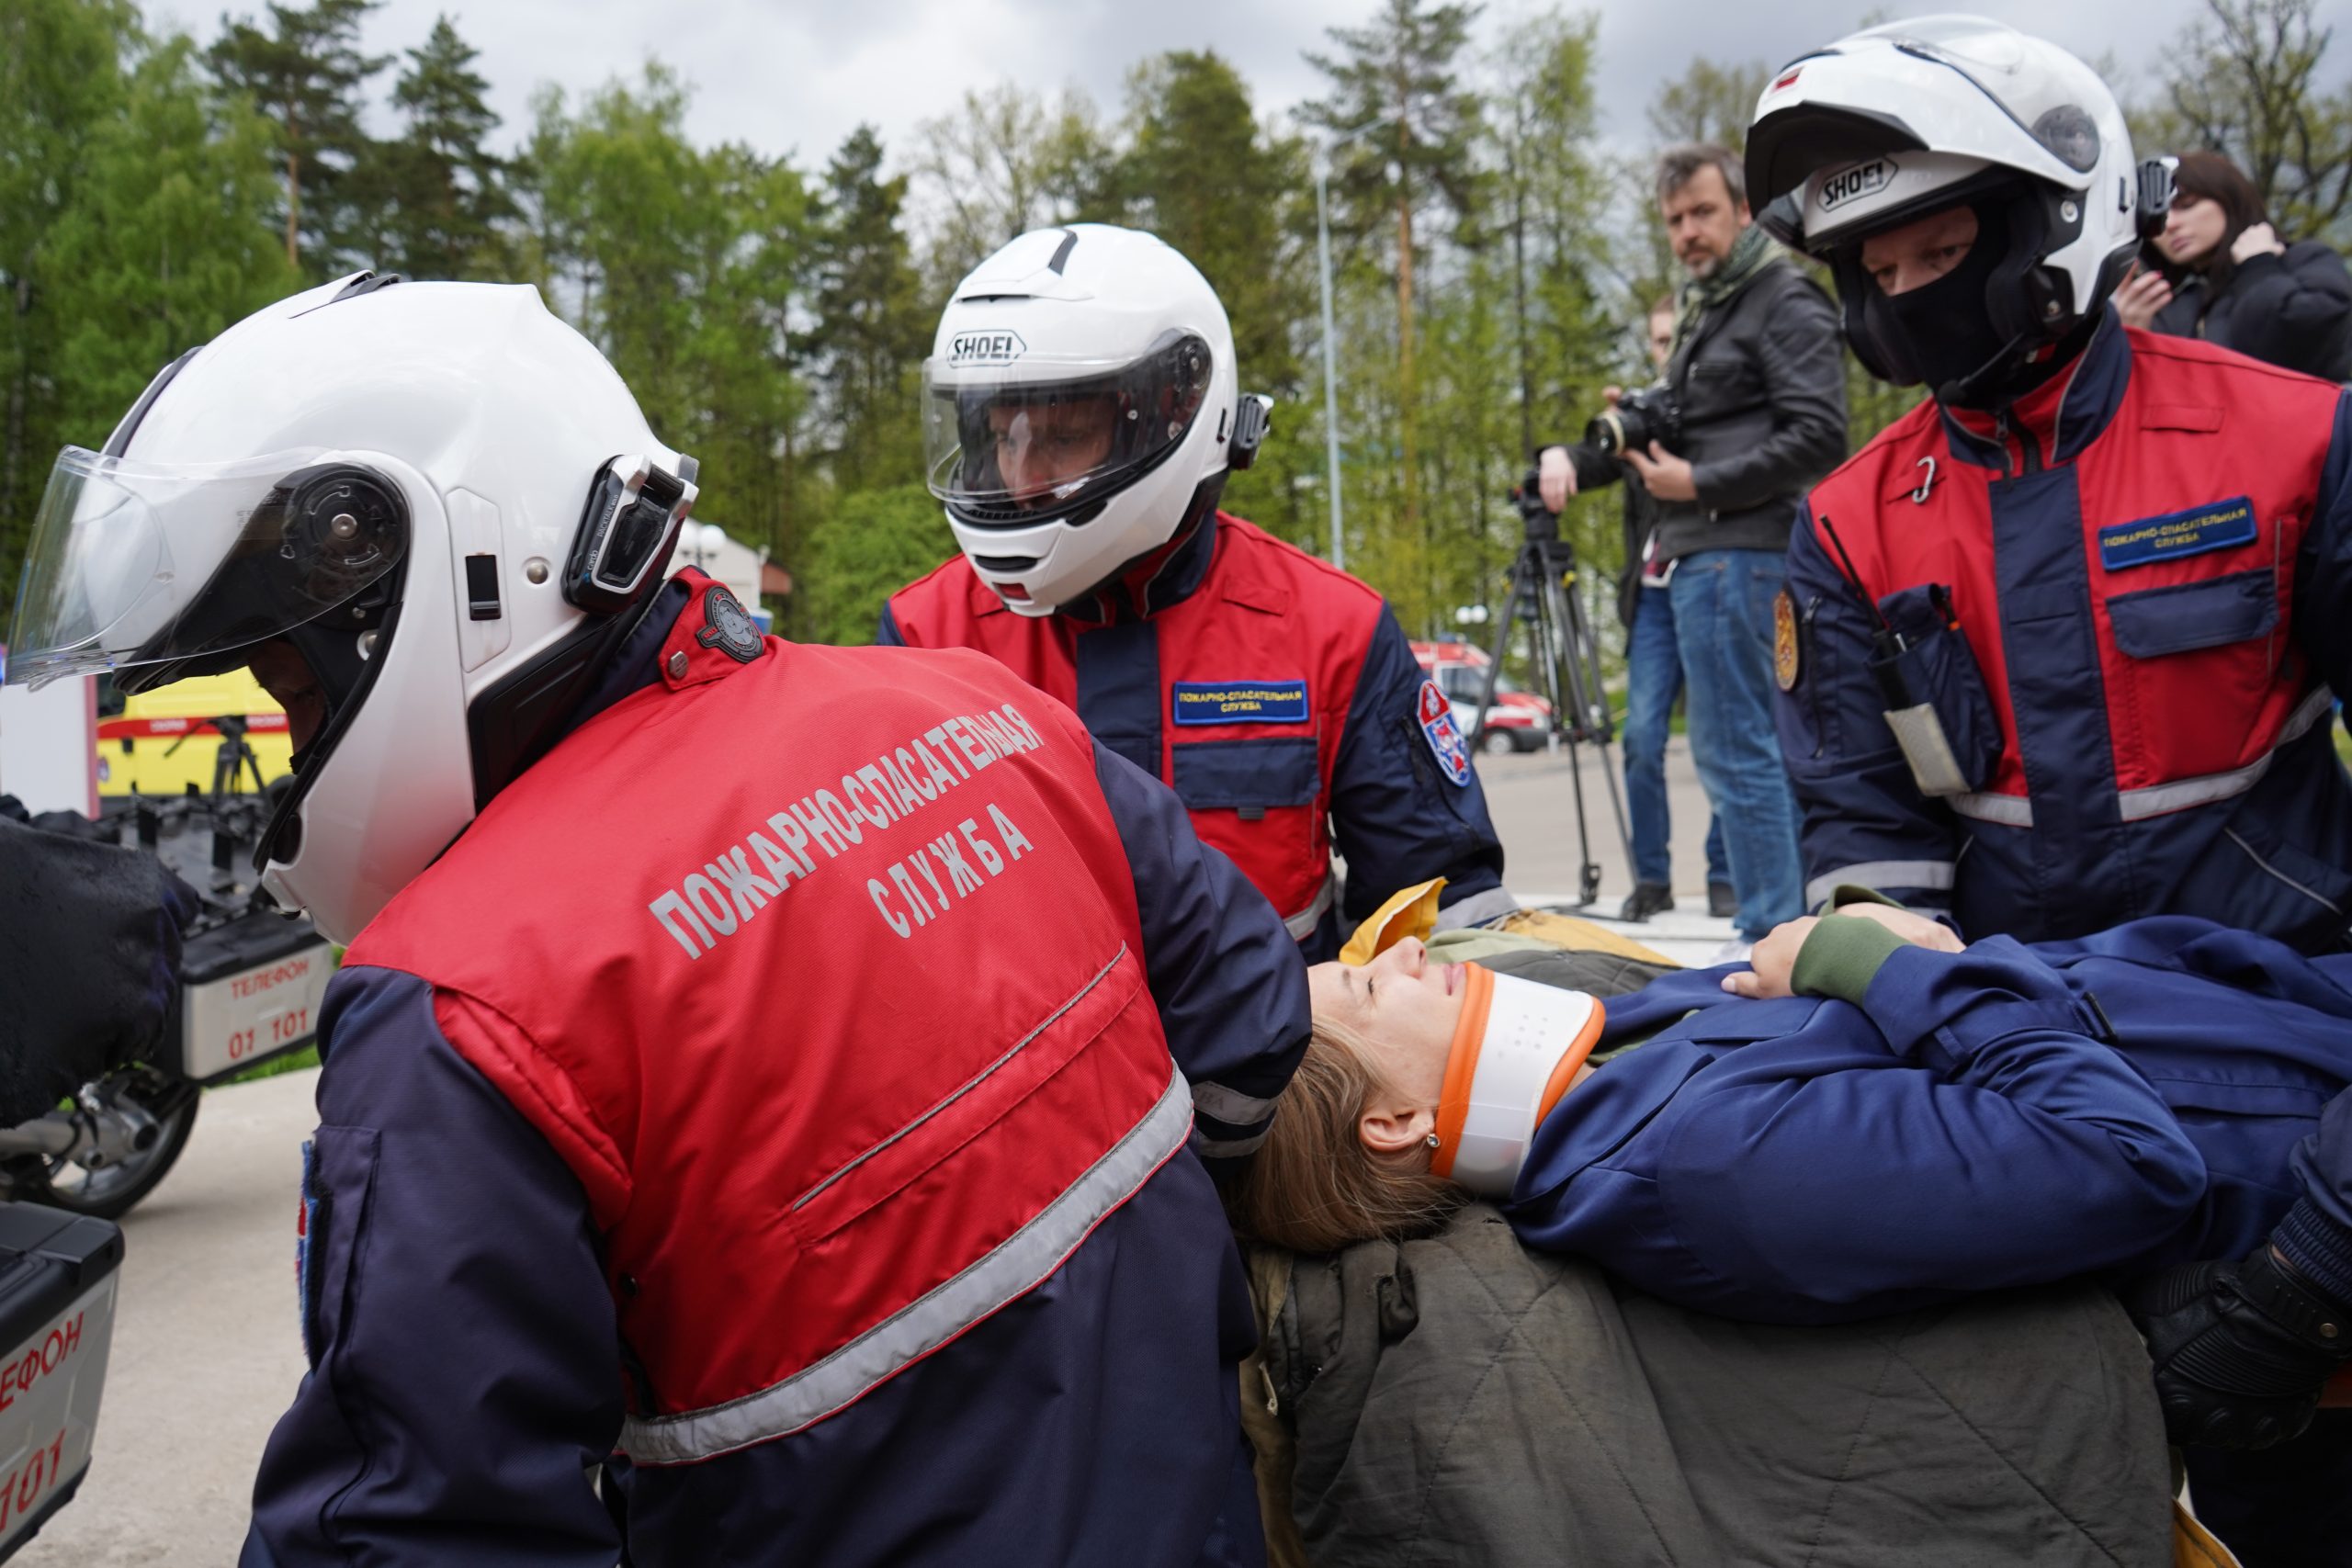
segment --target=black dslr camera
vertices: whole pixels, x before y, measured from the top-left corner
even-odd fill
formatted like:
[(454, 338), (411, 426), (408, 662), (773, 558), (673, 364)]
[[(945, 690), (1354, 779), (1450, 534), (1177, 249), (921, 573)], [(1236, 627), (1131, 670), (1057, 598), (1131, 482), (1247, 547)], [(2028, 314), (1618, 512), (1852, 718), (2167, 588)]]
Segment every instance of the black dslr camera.
[(1614, 408), (1606, 410), (1587, 423), (1584, 443), (1609, 457), (1620, 457), (1628, 450), (1645, 452), (1654, 440), (1670, 448), (1679, 444), (1683, 431), (1681, 412), (1670, 390), (1661, 386), (1626, 394)]

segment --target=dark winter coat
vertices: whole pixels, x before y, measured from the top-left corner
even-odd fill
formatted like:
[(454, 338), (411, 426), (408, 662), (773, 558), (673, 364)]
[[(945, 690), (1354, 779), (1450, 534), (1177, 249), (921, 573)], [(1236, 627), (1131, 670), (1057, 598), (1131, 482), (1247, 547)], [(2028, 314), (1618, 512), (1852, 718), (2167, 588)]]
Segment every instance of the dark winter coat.
[(2282, 254), (2259, 254), (2235, 266), (2218, 292), (2194, 274), (2177, 286), (2173, 299), (2154, 319), (2153, 329), (2172, 335), (2199, 337), (2273, 365), (2340, 382), (2352, 378), (2352, 278), (2342, 257), (2330, 246), (2314, 241), (2290, 244)]

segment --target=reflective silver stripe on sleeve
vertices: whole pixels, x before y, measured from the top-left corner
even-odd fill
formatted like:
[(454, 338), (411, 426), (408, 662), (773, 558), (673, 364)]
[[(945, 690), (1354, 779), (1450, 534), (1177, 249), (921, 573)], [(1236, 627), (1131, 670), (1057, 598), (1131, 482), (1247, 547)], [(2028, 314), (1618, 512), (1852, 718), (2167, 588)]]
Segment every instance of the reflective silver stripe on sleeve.
[(1219, 1121), (1238, 1126), (1251, 1125), (1262, 1120), (1271, 1113), (1276, 1102), (1272, 1099), (1254, 1098), (1214, 1082), (1201, 1082), (1192, 1087), (1193, 1102), (1196, 1110)]
[(1246, 1138), (1227, 1140), (1207, 1139), (1195, 1134), (1190, 1145), (1196, 1156), (1204, 1158), (1236, 1157), (1254, 1152), (1268, 1139), (1270, 1129)]
[(1325, 912), (1330, 908), (1335, 898), (1336, 877), (1329, 871), (1315, 897), (1306, 908), (1284, 918), (1284, 926), (1295, 941), (1303, 942), (1312, 935)]
[(973, 1264), (823, 1359), (756, 1393), (707, 1409), (625, 1422), (620, 1447), (637, 1463), (663, 1464), (697, 1461), (799, 1430), (845, 1407), (887, 1379), (1032, 1290), (1053, 1273), (1102, 1220), (1123, 1204), (1187, 1139), (1193, 1122), (1190, 1085), (1173, 1066), (1167, 1089), (1138, 1123), (1042, 1212)]
[(1968, 794), (1947, 797), (1947, 804), (1959, 814), (1977, 820), (2015, 827), (2030, 828), (2034, 824), (2030, 800), (2025, 796), (1988, 794)]
[(1955, 861), (1883, 861), (1851, 864), (1817, 876), (1807, 884), (1804, 904), (1809, 909), (1831, 896), (1840, 884), (1852, 884), (1881, 891), (1894, 887), (1949, 890), (1954, 884)]
[(1439, 909), (1433, 930), (1441, 931), (1482, 925), (1517, 912), (1520, 907), (1516, 898), (1505, 888), (1497, 886)]
[(2119, 798), (2121, 820), (2130, 822), (2201, 806), (2245, 793), (2262, 778), (2274, 761), (2278, 749), (2301, 738), (2332, 710), (2334, 698), (2326, 687), (2314, 688), (2289, 716), (2273, 748), (2251, 763), (2233, 770), (2121, 792)]

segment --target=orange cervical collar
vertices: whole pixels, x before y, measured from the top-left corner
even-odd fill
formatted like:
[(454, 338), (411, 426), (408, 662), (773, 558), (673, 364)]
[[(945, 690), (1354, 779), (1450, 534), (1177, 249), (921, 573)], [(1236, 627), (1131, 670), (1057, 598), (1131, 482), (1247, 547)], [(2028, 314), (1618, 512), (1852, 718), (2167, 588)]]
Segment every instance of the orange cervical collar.
[[(1465, 999), (1449, 1051), (1437, 1118), (1432, 1172), (1494, 1195), (1506, 1195), (1529, 1136), (1562, 1098), (1602, 1032), (1606, 1016), (1599, 999), (1515, 977), (1502, 976), (1499, 1006), (1496, 974), (1474, 963), (1464, 966)], [(1481, 1151), (1482, 1168), (1455, 1175), (1466, 1131)]]

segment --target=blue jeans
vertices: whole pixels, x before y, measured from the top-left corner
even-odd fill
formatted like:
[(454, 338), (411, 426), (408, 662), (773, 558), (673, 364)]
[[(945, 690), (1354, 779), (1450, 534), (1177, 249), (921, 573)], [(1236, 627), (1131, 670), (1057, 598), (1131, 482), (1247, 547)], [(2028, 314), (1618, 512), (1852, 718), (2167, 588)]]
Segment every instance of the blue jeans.
[[(1628, 638), (1627, 709), (1622, 738), (1635, 881), (1671, 887), (1670, 811), (1664, 771), (1671, 710), (1683, 684), (1682, 664), (1675, 638), (1675, 618), (1669, 590), (1642, 589)], [(1706, 842), (1707, 876), (1710, 883), (1730, 883), (1720, 818), (1712, 818)]]
[(1736, 921), (1741, 937), (1752, 941), (1804, 911), (1795, 808), (1771, 711), (1773, 649), (1773, 601), (1784, 583), (1784, 557), (1778, 551), (1734, 549), (1703, 552), (1679, 559), (1669, 588), (1676, 639), (1688, 688), (1688, 728), (1697, 770), (1724, 829), (1726, 855), (1738, 907)]

